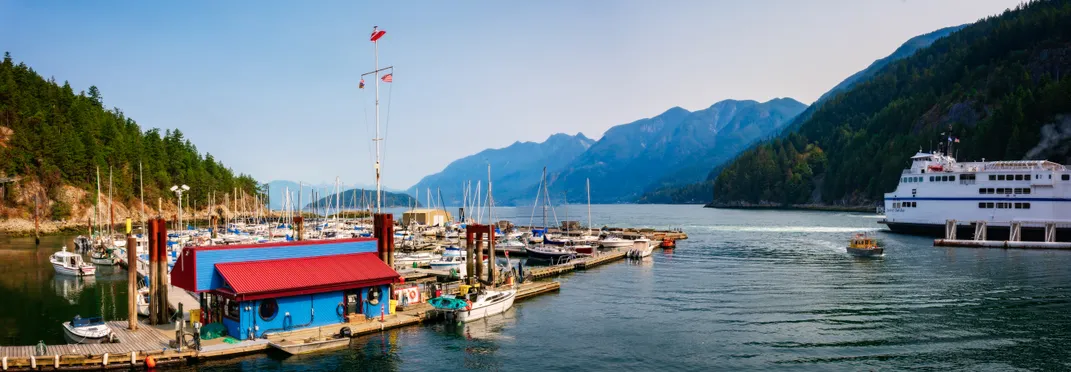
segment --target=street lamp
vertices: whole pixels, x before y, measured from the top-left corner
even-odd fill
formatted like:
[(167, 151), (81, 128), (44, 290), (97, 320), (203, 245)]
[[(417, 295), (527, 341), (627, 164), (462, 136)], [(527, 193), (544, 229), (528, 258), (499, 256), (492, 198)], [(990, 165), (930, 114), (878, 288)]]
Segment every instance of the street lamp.
[(174, 192), (178, 198), (178, 222), (181, 229), (185, 229), (182, 219), (182, 194), (185, 192), (190, 190), (190, 187), (184, 184), (180, 186), (176, 185), (171, 187), (170, 190)]

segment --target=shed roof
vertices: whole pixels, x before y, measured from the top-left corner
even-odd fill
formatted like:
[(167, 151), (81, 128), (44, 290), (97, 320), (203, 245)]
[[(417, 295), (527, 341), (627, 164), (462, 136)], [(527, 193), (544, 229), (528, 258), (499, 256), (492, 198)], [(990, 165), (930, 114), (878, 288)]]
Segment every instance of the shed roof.
[(400, 277), (398, 273), (389, 267), (373, 253), (356, 253), (339, 255), (299, 258), (223, 263), (215, 264), (216, 268), (228, 285), (236, 299), (246, 300), (303, 295), (393, 283)]

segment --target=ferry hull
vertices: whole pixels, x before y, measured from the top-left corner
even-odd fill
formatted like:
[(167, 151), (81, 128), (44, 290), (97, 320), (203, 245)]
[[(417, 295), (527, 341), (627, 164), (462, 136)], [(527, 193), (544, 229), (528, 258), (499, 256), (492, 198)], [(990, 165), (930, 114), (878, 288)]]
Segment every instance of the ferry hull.
[[(945, 228), (944, 224), (928, 224), (893, 222), (883, 222), (892, 232), (904, 234), (925, 236), (937, 238), (944, 238)], [(1006, 226), (987, 226), (987, 240), (992, 240), (999, 241), (1008, 240), (1010, 228)], [(1022, 240), (1027, 241), (1044, 241), (1044, 228), (1038, 227), (1029, 227), (1025, 226), (1021, 228)], [(957, 238), (969, 240), (973, 239), (974, 229), (973, 225), (961, 225), (957, 227)], [(1071, 228), (1057, 228), (1056, 237), (1056, 241), (1071, 241)]]

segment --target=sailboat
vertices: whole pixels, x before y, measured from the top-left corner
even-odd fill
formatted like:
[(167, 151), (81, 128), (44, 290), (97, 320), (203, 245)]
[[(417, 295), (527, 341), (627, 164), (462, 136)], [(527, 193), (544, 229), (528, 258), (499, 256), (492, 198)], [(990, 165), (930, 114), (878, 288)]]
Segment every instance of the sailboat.
[[(549, 245), (545, 244), (548, 239), (544, 233), (544, 239), (538, 245), (532, 244), (526, 246), (526, 252), (529, 258), (545, 260), (555, 263), (559, 263), (567, 261), (575, 257), (576, 251), (565, 247)], [(539, 203), (539, 193), (544, 194), (543, 203), (543, 221), (544, 231), (546, 231), (547, 222), (546, 217), (546, 213), (549, 202), (549, 192), (547, 191), (546, 174), (546, 168), (544, 167), (539, 191), (536, 202)]]

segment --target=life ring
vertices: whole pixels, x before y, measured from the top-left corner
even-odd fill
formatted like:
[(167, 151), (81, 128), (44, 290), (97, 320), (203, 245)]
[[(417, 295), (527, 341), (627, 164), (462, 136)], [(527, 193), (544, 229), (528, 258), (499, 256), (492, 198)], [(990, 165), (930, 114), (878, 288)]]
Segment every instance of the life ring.
[(339, 303), (336, 309), (338, 317), (339, 315), (340, 317), (345, 315), (345, 306), (344, 302), (339, 302)]
[(466, 305), (465, 310), (467, 311), (471, 311), (472, 302), (470, 300), (466, 300)]

